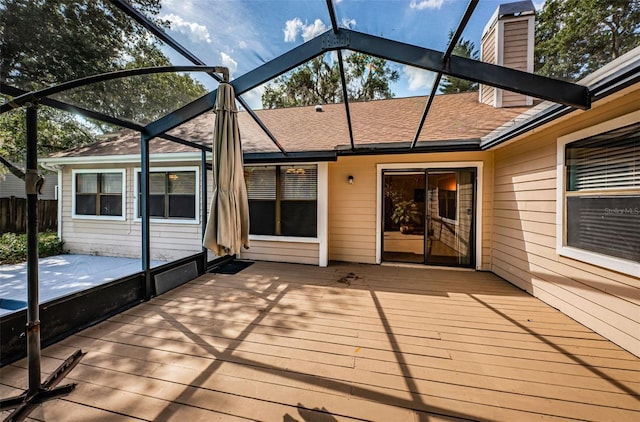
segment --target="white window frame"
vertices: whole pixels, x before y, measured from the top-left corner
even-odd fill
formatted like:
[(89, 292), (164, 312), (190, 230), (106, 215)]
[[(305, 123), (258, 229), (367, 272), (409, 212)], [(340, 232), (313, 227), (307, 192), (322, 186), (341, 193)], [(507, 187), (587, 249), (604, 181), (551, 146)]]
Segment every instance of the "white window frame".
[[(297, 165), (317, 165), (317, 208), (316, 237), (274, 236), (276, 235), (260, 235), (250, 234), (248, 239), (259, 241), (284, 242), (295, 243), (308, 243), (319, 244), (319, 266), (323, 267), (328, 265), (328, 224), (327, 220), (328, 212), (328, 162), (302, 162), (300, 163), (286, 163), (286, 165), (296, 166)], [(268, 166), (283, 165), (283, 163), (261, 163), (259, 164), (245, 164), (246, 167), (257, 166)]]
[(560, 137), (557, 141), (557, 174), (556, 197), (556, 251), (558, 255), (619, 272), (640, 278), (640, 263), (573, 247), (566, 245), (567, 232), (566, 217), (566, 183), (565, 148), (567, 144), (577, 141), (602, 133), (608, 132), (640, 121), (640, 110)]
[[(183, 218), (179, 219), (175, 218), (150, 218), (150, 223), (175, 224), (187, 224), (192, 225), (200, 223), (201, 206), (200, 201), (200, 168), (197, 166), (182, 166), (178, 167), (149, 167), (149, 173), (160, 172), (176, 172), (195, 171), (195, 218), (191, 219)], [(134, 212), (133, 216), (136, 223), (141, 223), (142, 219), (137, 215), (139, 214), (138, 199), (139, 186), (138, 182), (139, 178), (138, 175), (141, 174), (141, 168), (137, 166), (134, 170), (134, 188), (133, 192)]]
[(483, 239), (482, 235), (483, 225), (483, 189), (484, 177), (483, 172), (484, 162), (480, 161), (461, 162), (423, 162), (391, 163), (377, 164), (376, 183), (376, 265), (382, 262), (382, 205), (382, 195), (383, 189), (382, 174), (383, 170), (422, 169), (455, 169), (476, 168), (476, 187), (475, 234), (475, 269), (481, 270), (483, 266), (482, 258), (483, 254)]
[[(126, 169), (120, 168), (99, 168), (97, 169), (72, 169), (72, 219), (100, 220), (125, 221), (126, 219), (126, 201), (127, 197), (126, 192)], [(80, 214), (76, 214), (76, 174), (85, 174), (87, 173), (121, 173), (122, 177), (122, 193), (121, 191), (122, 201), (121, 216), (86, 215)]]

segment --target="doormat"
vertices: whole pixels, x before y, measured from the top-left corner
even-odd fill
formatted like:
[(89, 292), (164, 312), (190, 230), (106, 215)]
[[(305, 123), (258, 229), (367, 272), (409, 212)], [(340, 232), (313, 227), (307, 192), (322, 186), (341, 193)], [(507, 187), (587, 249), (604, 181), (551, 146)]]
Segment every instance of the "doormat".
[(249, 261), (233, 260), (213, 269), (207, 272), (210, 273), (223, 274), (236, 274), (241, 271), (253, 264), (255, 262)]

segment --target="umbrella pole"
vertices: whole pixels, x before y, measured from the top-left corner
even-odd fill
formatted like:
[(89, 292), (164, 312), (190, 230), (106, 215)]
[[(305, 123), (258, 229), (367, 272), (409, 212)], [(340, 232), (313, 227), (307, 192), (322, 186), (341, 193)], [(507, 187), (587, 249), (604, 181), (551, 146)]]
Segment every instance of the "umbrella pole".
[[(207, 170), (206, 151), (202, 149), (201, 154), (201, 202), (201, 219), (202, 243), (204, 244), (205, 235), (206, 231), (207, 219), (207, 210), (208, 200), (207, 195), (207, 177), (208, 175)], [(207, 272), (208, 256), (208, 250), (203, 244), (202, 248), (203, 256), (203, 272)]]
[(29, 103), (26, 109), (27, 158), (26, 163), (25, 188), (27, 199), (27, 277), (28, 299), (26, 333), (27, 337), (28, 379), (28, 389), (21, 395), (14, 397), (0, 400), (0, 410), (15, 409), (4, 421), (23, 421), (37, 405), (45, 401), (68, 394), (75, 388), (76, 384), (70, 384), (54, 388), (71, 369), (76, 366), (83, 355), (79, 349), (67, 359), (45, 382), (41, 384), (41, 357), (39, 299), (38, 252), (38, 192), (42, 182), (38, 175), (37, 152), (37, 106)]

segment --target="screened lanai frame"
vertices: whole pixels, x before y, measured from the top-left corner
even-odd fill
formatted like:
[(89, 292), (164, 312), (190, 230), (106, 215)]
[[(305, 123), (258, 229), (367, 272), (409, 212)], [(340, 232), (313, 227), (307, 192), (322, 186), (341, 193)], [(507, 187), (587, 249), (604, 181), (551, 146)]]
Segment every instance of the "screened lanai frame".
[[(481, 150), (489, 147), (479, 143), (472, 145), (467, 142), (430, 143), (417, 147), (418, 138), (425, 122), (442, 76), (448, 75), (558, 103), (555, 114), (566, 113), (575, 108), (589, 109), (593, 94), (587, 87), (472, 59), (453, 55), (453, 51), (480, 0), (470, 0), (446, 50), (442, 52), (371, 35), (339, 26), (333, 0), (325, 0), (331, 23), (331, 29), (231, 81), (238, 102), (279, 149), (280, 153), (264, 153), (255, 157), (255, 161), (274, 160), (304, 160), (326, 158), (335, 154), (288, 153), (242, 97), (247, 92), (322, 54), (333, 51), (337, 52), (350, 145), (350, 149), (340, 149), (340, 155), (358, 154), (360, 149), (354, 142), (342, 54), (342, 50), (346, 49), (434, 72), (437, 76), (427, 100), (413, 139), (407, 152)], [(142, 208), (142, 262), (144, 272), (150, 268), (149, 239), (149, 214), (145, 212), (148, 196), (149, 140), (159, 137), (201, 150), (204, 165), (206, 152), (211, 152), (211, 148), (167, 134), (170, 130), (212, 109), (217, 95), (217, 89), (145, 126), (48, 97), (53, 93), (61, 91), (60, 86), (29, 93), (3, 83), (2, 92), (16, 96), (13, 100), (0, 106), (0, 114), (34, 99), (43, 104), (141, 132)], [(169, 35), (155, 23), (125, 0), (111, 0), (112, 4), (149, 31), (177, 53), (191, 62), (194, 66), (175, 66), (173, 71), (206, 71), (207, 64)], [(86, 86), (105, 78), (98, 76), (85, 78), (81, 83), (70, 82), (71, 86)], [(376, 152), (406, 152), (392, 147), (388, 150), (380, 148)], [(224, 78), (213, 72), (207, 72), (219, 83)], [(202, 191), (206, 194), (206, 172), (203, 173)], [(371, 146), (362, 149), (362, 153), (371, 153)], [(202, 203), (206, 205), (206, 195)], [(202, 212), (206, 216), (206, 208)]]
[[(280, 152), (255, 155), (254, 161), (306, 161), (334, 159), (339, 155), (371, 154), (371, 147), (361, 148), (354, 143), (342, 53), (346, 49), (437, 73), (436, 80), (427, 99), (415, 136), (409, 147), (401, 151), (397, 147), (376, 149), (376, 153), (479, 150), (485, 150), (547, 119), (552, 119), (576, 109), (589, 109), (592, 100), (610, 90), (618, 90), (632, 82), (630, 76), (636, 69), (618, 72), (615, 77), (601, 83), (595, 91), (584, 86), (453, 55), (453, 50), (480, 0), (470, 0), (446, 50), (443, 52), (372, 35), (339, 26), (333, 0), (325, 0), (332, 27), (323, 34), (315, 37), (244, 74), (230, 81), (235, 91), (236, 99), (276, 146)], [(28, 266), (30, 287), (27, 330), (29, 351), (37, 349), (37, 354), (29, 352), (29, 389), (24, 395), (42, 401), (59, 394), (53, 388), (74, 363), (65, 363), (58, 372), (56, 380), (40, 385), (39, 339), (34, 336), (39, 329), (37, 287), (37, 237), (35, 206), (37, 200), (36, 107), (38, 103), (137, 131), (141, 134), (142, 269), (144, 274), (144, 300), (150, 299), (153, 294), (150, 267), (150, 231), (149, 194), (150, 140), (159, 137), (201, 150), (201, 167), (207, 169), (206, 154), (211, 148), (167, 134), (170, 130), (212, 109), (218, 94), (215, 90), (148, 124), (144, 125), (51, 98), (51, 94), (72, 86), (88, 85), (111, 76), (99, 75), (40, 91), (28, 92), (4, 83), (0, 87), (3, 93), (13, 96), (12, 100), (0, 106), (0, 114), (17, 107), (27, 106), (27, 185), (29, 239)], [(337, 55), (343, 92), (344, 106), (349, 131), (350, 147), (323, 154), (286, 151), (241, 95), (318, 56), (335, 51)], [(451, 142), (444, 146), (440, 143), (429, 143), (417, 146), (418, 137), (426, 120), (441, 77), (446, 75), (460, 78), (557, 103), (542, 119), (517, 125), (503, 136), (486, 143)], [(111, 3), (166, 44), (176, 53), (191, 62), (194, 66), (173, 66), (162, 71), (184, 72), (189, 71), (207, 72), (219, 83), (227, 78), (214, 73), (223, 71), (218, 67), (211, 67), (175, 40), (146, 16), (124, 0), (111, 0)], [(206, 171), (202, 171), (202, 212), (203, 234), (207, 211), (206, 188)], [(197, 256), (203, 259), (202, 269), (206, 268), (206, 252)], [(36, 291), (34, 300), (31, 290), (34, 286)], [(78, 360), (81, 356), (72, 357), (71, 361)]]

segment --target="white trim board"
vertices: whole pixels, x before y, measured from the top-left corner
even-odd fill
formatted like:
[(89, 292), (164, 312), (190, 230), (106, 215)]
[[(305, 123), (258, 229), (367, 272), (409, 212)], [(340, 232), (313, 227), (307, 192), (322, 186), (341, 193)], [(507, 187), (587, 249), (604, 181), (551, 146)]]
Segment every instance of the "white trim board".
[[(126, 221), (126, 210), (127, 212), (126, 203), (127, 198), (126, 181), (127, 173), (125, 168), (115, 168), (103, 169), (72, 169), (71, 175), (72, 181), (71, 186), (72, 184), (72, 208), (71, 219), (98, 220)], [(121, 195), (122, 199), (121, 210), (121, 216), (85, 215), (80, 215), (76, 214), (76, 174), (86, 174), (88, 173), (97, 173), (101, 174), (108, 173), (121, 173), (122, 177), (122, 190)]]
[(581, 130), (559, 137), (557, 141), (556, 186), (556, 254), (573, 259), (640, 278), (640, 263), (576, 248), (565, 245), (566, 241), (565, 223), (566, 219), (565, 194), (565, 146), (570, 143), (635, 123), (640, 121), (640, 110), (639, 110)]
[[(200, 198), (200, 166), (178, 166), (174, 167), (168, 166), (166, 167), (149, 167), (149, 173), (160, 172), (170, 172), (191, 171), (195, 172), (195, 218), (191, 219), (159, 218), (151, 218), (150, 223), (169, 224), (199, 224), (200, 222), (201, 207)], [(133, 174), (133, 190), (132, 194), (133, 204), (133, 221), (136, 223), (141, 223), (142, 221), (141, 217), (138, 217), (138, 193), (139, 189), (138, 182), (138, 174), (141, 173), (141, 168), (135, 167)]]

